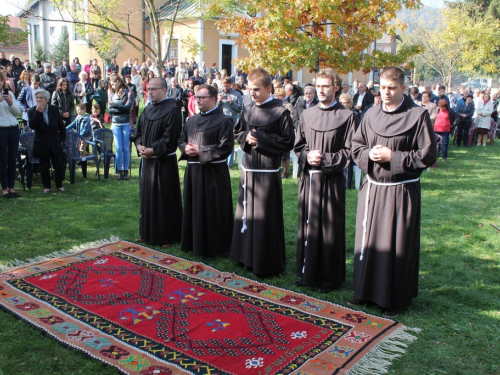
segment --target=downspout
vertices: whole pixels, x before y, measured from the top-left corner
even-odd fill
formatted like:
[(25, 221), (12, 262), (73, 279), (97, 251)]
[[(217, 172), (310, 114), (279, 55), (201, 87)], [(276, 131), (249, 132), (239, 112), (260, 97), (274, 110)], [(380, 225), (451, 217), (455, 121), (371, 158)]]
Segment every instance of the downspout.
[[(144, 0), (142, 2), (142, 40), (145, 45), (146, 42), (146, 32), (145, 13), (145, 4)], [(143, 47), (142, 62), (146, 61), (146, 56), (144, 52), (145, 51), (144, 44)]]

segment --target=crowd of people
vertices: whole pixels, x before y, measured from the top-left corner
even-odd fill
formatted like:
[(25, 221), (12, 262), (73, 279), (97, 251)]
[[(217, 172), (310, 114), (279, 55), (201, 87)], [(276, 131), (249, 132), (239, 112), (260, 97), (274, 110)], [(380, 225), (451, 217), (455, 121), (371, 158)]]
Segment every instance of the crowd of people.
[[(4, 198), (15, 198), (15, 159), (19, 143), (18, 116), (22, 117), (26, 129), (34, 131), (34, 156), (39, 158), (44, 193), (51, 190), (49, 169), (52, 164), (57, 189), (63, 191), (63, 147), (66, 131), (77, 131), (84, 140), (91, 140), (93, 132), (110, 122), (115, 144), (117, 179), (127, 181), (131, 155), (130, 140), (134, 142), (141, 161), (139, 241), (167, 248), (180, 242), (182, 250), (210, 258), (230, 252), (230, 258), (260, 276), (281, 274), (286, 268), (283, 214), (282, 179), (287, 177), (290, 151), (297, 155), (301, 171), (299, 190), (299, 221), (297, 251), (297, 285), (315, 287), (325, 294), (345, 282), (345, 194), (355, 164), (368, 175), (359, 193), (356, 232), (352, 305), (376, 303), (390, 318), (409, 305), (418, 292), (418, 268), (420, 229), (420, 174), (437, 159), (436, 133), (442, 138), (442, 158), (446, 160), (449, 134), (457, 128), (457, 146), (467, 143), (468, 130), (473, 120), (482, 129), (487, 129), (498, 105), (495, 93), (477, 91), (472, 97), (464, 86), (451, 100), (444, 93), (444, 86), (438, 86), (436, 94), (428, 86), (421, 92), (404, 84), (404, 71), (397, 67), (384, 68), (378, 90), (372, 82), (345, 84), (332, 69), (323, 69), (304, 87), (293, 81), (293, 72), (272, 75), (260, 68), (246, 74), (237, 69), (230, 75), (213, 64), (209, 69), (204, 62), (167, 62), (160, 72), (151, 61), (128, 60), (120, 68), (114, 59), (104, 70), (95, 59), (82, 66), (76, 57), (70, 65), (66, 59), (61, 64), (36, 61), (34, 69), (16, 59), (10, 64), (1, 53), (0, 61), (10, 68), (0, 68), (0, 174)], [(232, 167), (235, 140), (243, 152), (242, 168), (236, 211), (234, 215), (228, 165)], [(187, 164), (182, 195), (176, 153), (178, 148)], [(478, 144), (486, 145), (485, 132), (479, 131)], [(141, 97), (145, 105), (141, 117), (138, 110)], [(79, 152), (86, 154), (83, 142)]]

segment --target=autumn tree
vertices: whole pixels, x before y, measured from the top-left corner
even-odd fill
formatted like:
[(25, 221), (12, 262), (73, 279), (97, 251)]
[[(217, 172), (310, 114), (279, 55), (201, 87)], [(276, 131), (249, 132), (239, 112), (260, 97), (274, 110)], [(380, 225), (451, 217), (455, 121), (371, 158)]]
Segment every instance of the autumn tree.
[(9, 16), (4, 16), (0, 15), (0, 45), (7, 47), (18, 45), (24, 42), (28, 39), (28, 32), (20, 29), (11, 29), (9, 22)]
[[(27, 14), (35, 18), (50, 21), (66, 22), (74, 25), (78, 33), (85, 39), (89, 40), (95, 46), (108, 53), (117, 48), (117, 38), (130, 45), (148, 57), (158, 66), (162, 66), (167, 59), (174, 27), (178, 22), (179, 10), (181, 3), (187, 0), (167, 0), (167, 2), (158, 2), (154, 0), (143, 0), (143, 9), (129, 9), (125, 7), (121, 0), (51, 0), (60, 15), (61, 19), (53, 20), (26, 10)], [(142, 36), (133, 32), (133, 22), (141, 22), (147, 16), (152, 35), (152, 46), (148, 40), (143, 40)], [(160, 20), (160, 10), (161, 6), (169, 6), (173, 10), (170, 17)], [(162, 49), (161, 32), (163, 26), (165, 30), (165, 34), (169, 36), (166, 48)]]
[(410, 45), (402, 49), (395, 55), (377, 50), (367, 52), (373, 41), (381, 38), (383, 34), (395, 35), (405, 25), (395, 22), (397, 12), (404, 7), (411, 9), (420, 7), (420, 0), (374, 0), (360, 1), (338, 0), (313, 0), (309, 1), (277, 0), (207, 0), (207, 8), (210, 16), (219, 18), (216, 26), (225, 33), (239, 34), (238, 43), (248, 50), (251, 56), (235, 61), (245, 71), (258, 66), (266, 68), (273, 72), (305, 67), (312, 71), (318, 71), (321, 67), (330, 66), (340, 73), (362, 69), (365, 73), (372, 70), (373, 65), (380, 66), (404, 63), (410, 55), (418, 52), (418, 48)]
[(454, 83), (453, 78), (457, 70), (464, 73), (473, 73), (480, 70), (492, 73), (497, 71), (497, 67), (494, 61), (495, 53), (500, 48), (500, 41), (498, 37), (500, 33), (500, 22), (491, 16), (474, 12), (469, 5), (461, 3), (443, 8), (440, 15), (430, 23), (428, 19), (421, 19), (415, 18), (413, 22), (408, 22), (408, 33), (405, 38), (422, 47), (423, 52), (416, 56), (416, 60), (438, 72), (449, 91)]

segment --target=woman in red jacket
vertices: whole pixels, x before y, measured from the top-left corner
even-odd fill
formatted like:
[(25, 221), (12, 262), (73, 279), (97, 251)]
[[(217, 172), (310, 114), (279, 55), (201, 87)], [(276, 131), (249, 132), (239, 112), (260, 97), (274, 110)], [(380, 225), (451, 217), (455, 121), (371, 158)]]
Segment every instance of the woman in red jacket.
[(434, 125), (434, 132), (442, 137), (442, 160), (445, 161), (447, 160), (447, 155), (451, 126), (454, 122), (456, 118), (455, 112), (451, 109), (449, 107), (447, 100), (441, 99), (438, 103), (438, 111)]

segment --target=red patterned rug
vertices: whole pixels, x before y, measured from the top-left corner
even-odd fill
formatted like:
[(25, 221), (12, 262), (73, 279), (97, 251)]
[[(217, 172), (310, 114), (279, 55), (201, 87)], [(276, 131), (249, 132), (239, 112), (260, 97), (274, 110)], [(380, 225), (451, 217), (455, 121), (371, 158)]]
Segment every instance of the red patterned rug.
[(349, 308), (219, 271), (204, 264), (185, 260), (125, 241), (102, 244), (67, 255), (11, 269), (0, 274), (0, 306), (60, 341), (118, 369), (125, 374), (161, 375), (174, 374), (220, 375), (275, 374), (370, 374), (385, 373), (392, 361), (404, 352), (407, 344), (415, 340), (409, 329), (395, 321), (353, 310)]

